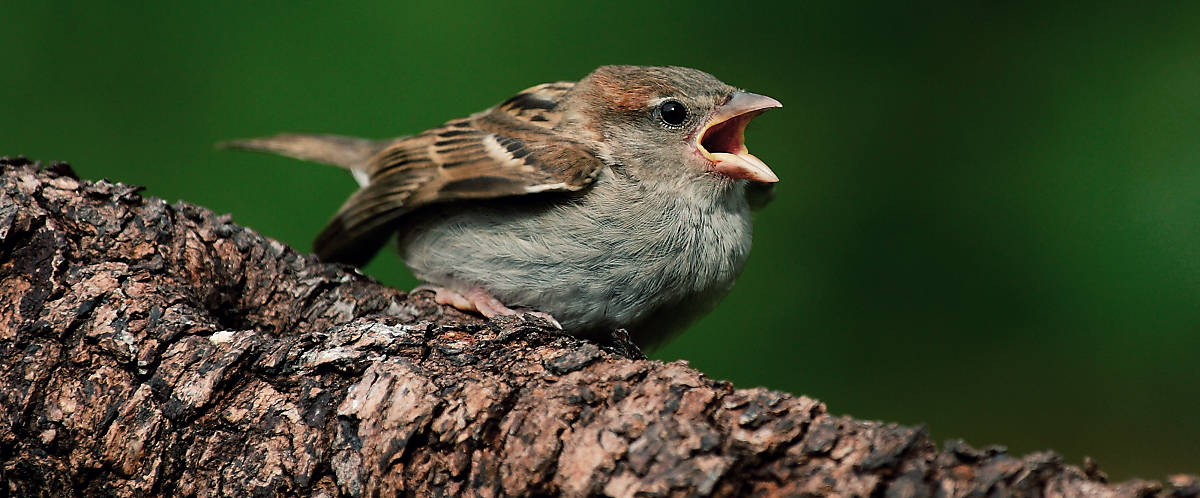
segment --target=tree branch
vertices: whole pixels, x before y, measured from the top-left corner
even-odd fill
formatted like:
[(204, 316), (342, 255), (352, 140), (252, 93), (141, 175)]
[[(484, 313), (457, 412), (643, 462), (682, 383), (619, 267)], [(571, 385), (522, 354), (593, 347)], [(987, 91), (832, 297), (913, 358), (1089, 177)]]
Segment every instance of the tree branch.
[(388, 494), (742, 495), (949, 496), (984, 495), (1200, 496), (1200, 481), (1191, 476), (1173, 476), (1166, 486), (1144, 480), (1107, 485), (1100, 471), (1066, 465), (1052, 452), (1013, 458), (999, 448), (977, 450), (952, 440), (939, 452), (923, 429), (831, 416), (818, 400), (761, 389), (735, 389), (676, 362), (647, 361), (619, 332), (603, 347), (557, 332), (539, 319), (503, 318), (487, 321), (437, 306), (426, 294), (409, 295), (383, 286), (347, 267), (324, 264), (199, 207), (138, 196), (138, 186), (78, 180), (64, 163), (42, 170), (22, 159), (3, 159), (0, 177), (0, 359), (6, 367), (0, 375), (0, 495), (275, 494), (373, 495)]

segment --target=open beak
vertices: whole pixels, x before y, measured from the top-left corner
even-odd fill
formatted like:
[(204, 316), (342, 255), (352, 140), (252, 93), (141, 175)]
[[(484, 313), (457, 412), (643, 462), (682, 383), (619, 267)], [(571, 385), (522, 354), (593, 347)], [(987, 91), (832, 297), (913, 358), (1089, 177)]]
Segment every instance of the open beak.
[(744, 143), (744, 131), (751, 119), (771, 108), (782, 107), (781, 103), (769, 97), (745, 92), (734, 92), (731, 99), (719, 108), (714, 116), (697, 135), (696, 144), (698, 151), (712, 163), (709, 170), (731, 178), (770, 183), (780, 180), (766, 164), (750, 153)]

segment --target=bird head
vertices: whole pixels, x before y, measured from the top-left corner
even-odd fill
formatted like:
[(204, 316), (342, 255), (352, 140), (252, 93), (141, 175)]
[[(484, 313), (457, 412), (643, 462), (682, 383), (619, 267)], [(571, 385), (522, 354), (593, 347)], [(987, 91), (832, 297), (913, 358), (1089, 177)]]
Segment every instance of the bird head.
[(778, 177), (765, 163), (750, 153), (746, 146), (744, 132), (750, 120), (769, 109), (783, 106), (777, 101), (769, 97), (741, 91), (702, 71), (681, 67), (602, 66), (581, 80), (564, 101), (567, 113), (563, 126), (575, 128), (598, 144), (599, 154), (610, 162), (631, 169), (630, 173), (642, 177), (704, 177), (720, 182), (739, 179), (768, 183), (778, 182)]

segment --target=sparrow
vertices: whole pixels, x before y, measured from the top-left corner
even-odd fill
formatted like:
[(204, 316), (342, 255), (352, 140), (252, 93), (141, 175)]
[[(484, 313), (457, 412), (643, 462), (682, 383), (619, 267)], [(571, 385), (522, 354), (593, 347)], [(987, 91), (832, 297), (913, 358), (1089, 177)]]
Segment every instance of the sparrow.
[(563, 81), (533, 86), (489, 109), (412, 136), (382, 140), (318, 134), (288, 134), (223, 143), (223, 147), (273, 153), (347, 169), (360, 185), (315, 239), (314, 250), (321, 260), (362, 266), (396, 233), (399, 253), (410, 270), (439, 303), (487, 317), (516, 314), (515, 308), (542, 315), (576, 336), (600, 338), (623, 327), (640, 347), (653, 346), (710, 310), (729, 291), (748, 258), (752, 235), (751, 204), (769, 194), (777, 174), (747, 150), (743, 133), (752, 118), (782, 104), (771, 98), (739, 90), (704, 72), (688, 67), (601, 66), (577, 82)]

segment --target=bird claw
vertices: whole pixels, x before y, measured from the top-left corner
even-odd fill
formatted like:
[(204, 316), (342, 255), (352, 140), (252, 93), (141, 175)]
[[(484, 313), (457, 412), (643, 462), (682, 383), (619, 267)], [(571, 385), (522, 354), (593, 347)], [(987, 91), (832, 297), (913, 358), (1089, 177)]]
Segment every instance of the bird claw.
[(528, 311), (523, 314), (528, 315), (539, 317), (547, 321), (555, 328), (559, 330), (563, 330), (562, 326), (554, 317), (547, 313), (535, 311)]
[(562, 326), (554, 317), (547, 313), (536, 311), (519, 312), (510, 308), (481, 288), (477, 287), (464, 293), (438, 286), (423, 284), (413, 289), (412, 293), (424, 290), (432, 291), (435, 295), (434, 299), (438, 304), (451, 306), (461, 311), (468, 312), (476, 312), (487, 318), (498, 316), (531, 315), (544, 319), (557, 329), (562, 330)]

